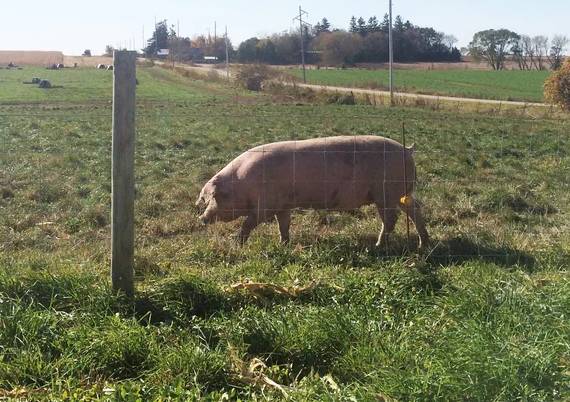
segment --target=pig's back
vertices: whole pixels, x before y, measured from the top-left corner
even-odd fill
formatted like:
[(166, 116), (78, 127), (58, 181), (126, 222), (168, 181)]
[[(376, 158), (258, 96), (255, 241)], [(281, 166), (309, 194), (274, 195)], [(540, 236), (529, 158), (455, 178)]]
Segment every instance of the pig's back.
[(256, 147), (241, 155), (235, 162), (237, 178), (248, 190), (253, 198), (262, 199), (269, 207), (282, 208), (354, 209), (371, 202), (375, 198), (382, 197), (382, 183), (401, 180), (398, 172), (403, 165), (404, 149), (400, 144), (392, 140), (376, 136), (339, 136), (305, 140), (277, 142)]

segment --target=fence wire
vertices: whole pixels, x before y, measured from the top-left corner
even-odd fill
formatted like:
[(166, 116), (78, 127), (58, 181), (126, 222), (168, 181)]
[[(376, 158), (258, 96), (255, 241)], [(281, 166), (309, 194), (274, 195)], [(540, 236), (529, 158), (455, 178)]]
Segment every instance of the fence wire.
[[(453, 115), (447, 112), (412, 117), (413, 111), (387, 118), (385, 111), (376, 114), (373, 108), (361, 108), (355, 114), (335, 107), (285, 106), (269, 111), (273, 106), (242, 107), (239, 112), (214, 110), (226, 104), (207, 105), (172, 102), (143, 102), (137, 109), (137, 245), (152, 244), (156, 237), (188, 241), (228, 232), (207, 230), (182, 220), (197, 219), (203, 211), (191, 205), (204, 185), (225, 165), (229, 167), (202, 201), (205, 210), (215, 202), (220, 220), (242, 219), (242, 241), (259, 224), (277, 219), (282, 237), (289, 238), (289, 211), (293, 211), (290, 241), (293, 246), (343, 247), (349, 245), (360, 252), (373, 249), (377, 240), (382, 240), (374, 255), (391, 258), (404, 255), (419, 246), (413, 223), (425, 219), (431, 242), (426, 252), (451, 262), (472, 258), (499, 260), (509, 264), (527, 264), (539, 252), (556, 246), (563, 238), (562, 228), (569, 228), (567, 219), (569, 163), (567, 122), (520, 117), (504, 121), (502, 116)], [(96, 104), (97, 109), (58, 107), (45, 111), (36, 106), (8, 105), (0, 106), (0, 237), (0, 250), (19, 253), (30, 249), (54, 252), (61, 247), (74, 249), (90, 245), (104, 250), (107, 245), (110, 203), (110, 145), (111, 111), (109, 104)], [(402, 143), (401, 122), (406, 122), (407, 145), (415, 144), (414, 164), (403, 146), (373, 138), (383, 136)], [(406, 238), (405, 216), (411, 217), (411, 238)], [(393, 235), (381, 238), (382, 222)], [(179, 227), (179, 231), (160, 229), (161, 225)], [(318, 143), (305, 142), (307, 138), (322, 138)], [(280, 145), (265, 145), (278, 141), (290, 141)], [(274, 236), (262, 230), (257, 236)], [(330, 139), (336, 135), (346, 135), (344, 139)], [(396, 227), (397, 214), (403, 215)]]

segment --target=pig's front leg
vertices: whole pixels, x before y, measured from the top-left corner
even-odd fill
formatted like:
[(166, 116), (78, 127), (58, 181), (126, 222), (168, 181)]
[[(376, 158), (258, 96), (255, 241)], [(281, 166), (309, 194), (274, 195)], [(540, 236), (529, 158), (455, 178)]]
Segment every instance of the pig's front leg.
[(291, 213), (288, 209), (287, 211), (281, 211), (276, 214), (276, 217), (278, 221), (279, 228), (281, 240), (282, 243), (289, 243), (290, 238), (289, 233), (291, 217)]
[(248, 215), (242, 226), (240, 231), (238, 235), (238, 238), (241, 245), (243, 245), (247, 240), (248, 239), (251, 232), (257, 225), (258, 227), (259, 222), (256, 215), (252, 214)]

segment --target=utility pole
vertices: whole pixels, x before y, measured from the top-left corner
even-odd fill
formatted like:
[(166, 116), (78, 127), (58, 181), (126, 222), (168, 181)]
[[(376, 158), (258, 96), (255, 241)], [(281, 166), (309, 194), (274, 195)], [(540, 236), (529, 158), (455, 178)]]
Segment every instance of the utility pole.
[(303, 15), (308, 16), (308, 13), (303, 10), (302, 9), (300, 5), (299, 8), (299, 15), (292, 20), (296, 21), (294, 20), (299, 20), (300, 28), (301, 51), (301, 58), (303, 74), (303, 82), (306, 83), (306, 75), (305, 60), (304, 37), (304, 30), (305, 26), (309, 25), (308, 23), (304, 22), (303, 21)]
[(229, 61), (229, 54), (228, 43), (228, 39), (227, 24), (225, 27), (225, 47), (226, 67), (226, 74), (228, 82), (230, 80)]
[(216, 45), (217, 39), (217, 23), (218, 22), (214, 21), (214, 45)]
[(390, 100), (390, 105), (392, 106), (394, 105), (393, 90), (393, 44), (392, 21), (392, 0), (389, 0), (389, 78)]

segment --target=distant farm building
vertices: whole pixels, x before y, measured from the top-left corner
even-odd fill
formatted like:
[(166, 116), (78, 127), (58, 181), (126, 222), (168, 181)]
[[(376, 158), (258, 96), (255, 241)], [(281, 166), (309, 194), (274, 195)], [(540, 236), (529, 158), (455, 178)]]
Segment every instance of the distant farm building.
[(7, 65), (10, 63), (23, 66), (29, 65), (30, 66), (48, 66), (62, 64), (64, 63), (64, 56), (62, 52), (54, 51), (8, 51), (0, 50), (0, 65)]
[(157, 57), (160, 58), (167, 58), (169, 56), (170, 52), (170, 50), (168, 49), (159, 49), (157, 52)]

